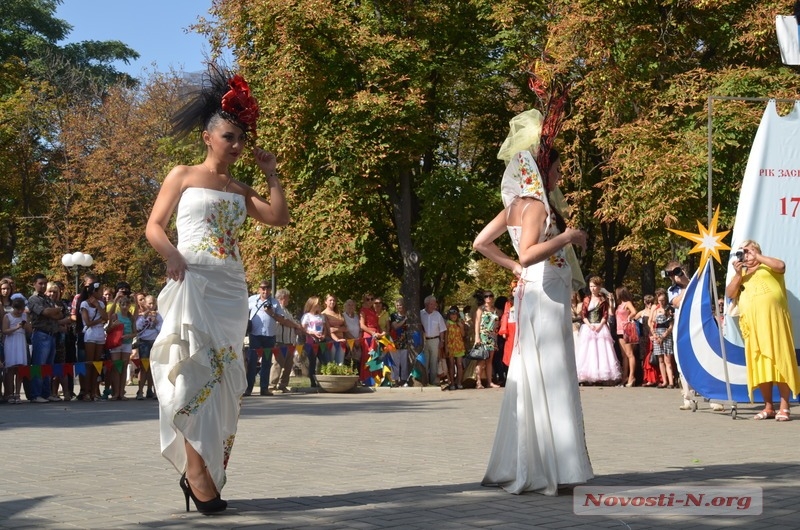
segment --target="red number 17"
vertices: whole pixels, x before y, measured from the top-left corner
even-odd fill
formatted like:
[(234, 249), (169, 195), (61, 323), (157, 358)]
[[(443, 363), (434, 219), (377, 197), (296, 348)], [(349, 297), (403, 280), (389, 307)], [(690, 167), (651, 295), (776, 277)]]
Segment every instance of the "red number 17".
[(798, 208), (800, 205), (800, 197), (792, 197), (788, 198), (784, 197), (780, 199), (781, 205), (781, 215), (787, 215), (787, 202), (793, 203), (793, 207), (791, 213), (791, 217), (797, 217)]

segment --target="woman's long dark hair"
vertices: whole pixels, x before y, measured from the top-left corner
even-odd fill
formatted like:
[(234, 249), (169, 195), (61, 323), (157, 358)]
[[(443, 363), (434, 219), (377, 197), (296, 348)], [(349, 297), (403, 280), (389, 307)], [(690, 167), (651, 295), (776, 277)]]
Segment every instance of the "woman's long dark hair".
[(102, 283), (98, 280), (88, 285), (84, 285), (82, 289), (80, 294), (78, 308), (82, 302), (87, 300), (91, 295), (102, 287)]

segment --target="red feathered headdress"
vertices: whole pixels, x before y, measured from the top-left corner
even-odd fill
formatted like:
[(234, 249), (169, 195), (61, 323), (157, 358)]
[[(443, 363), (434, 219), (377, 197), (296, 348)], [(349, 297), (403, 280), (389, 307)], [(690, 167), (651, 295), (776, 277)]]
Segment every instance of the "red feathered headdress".
[(540, 139), (540, 145), (536, 161), (542, 175), (547, 175), (550, 168), (550, 153), (555, 139), (561, 130), (564, 120), (564, 110), (568, 96), (568, 86), (553, 82), (548, 85), (541, 76), (533, 73), (528, 83), (530, 88), (540, 100), (544, 117)]
[(259, 116), (259, 108), (257, 102), (252, 96), (248, 85), (242, 76), (237, 74), (232, 77), (228, 80), (229, 91), (225, 93), (221, 100), (221, 104), (222, 110), (235, 118), (235, 119), (248, 127), (249, 132), (256, 133), (256, 123)]

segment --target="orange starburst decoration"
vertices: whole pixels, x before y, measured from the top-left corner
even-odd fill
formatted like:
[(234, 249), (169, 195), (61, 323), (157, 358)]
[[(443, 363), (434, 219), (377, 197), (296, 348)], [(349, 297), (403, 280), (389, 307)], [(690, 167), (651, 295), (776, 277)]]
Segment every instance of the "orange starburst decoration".
[(667, 229), (671, 232), (691, 240), (696, 243), (694, 247), (689, 253), (703, 252), (702, 253), (698, 270), (703, 271), (708, 259), (712, 256), (719, 263), (721, 263), (721, 258), (719, 252), (722, 250), (730, 250), (730, 247), (722, 242), (725, 237), (731, 231), (718, 232), (717, 227), (719, 212), (719, 205), (717, 207), (708, 229), (697, 221), (699, 233), (693, 233), (669, 229)]

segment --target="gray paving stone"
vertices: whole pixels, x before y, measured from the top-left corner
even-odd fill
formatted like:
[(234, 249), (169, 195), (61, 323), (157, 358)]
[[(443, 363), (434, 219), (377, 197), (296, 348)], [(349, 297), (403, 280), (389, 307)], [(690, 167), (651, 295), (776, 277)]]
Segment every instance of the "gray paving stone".
[(193, 510), (186, 514), (176, 471), (159, 455), (156, 401), (0, 405), (0, 435), (7, 448), (0, 463), (0, 528), (354, 528), (373, 529), (396, 528), (647, 528), (796, 527), (800, 517), (796, 494), (800, 485), (800, 463), (796, 449), (800, 423), (761, 422), (748, 420), (760, 407), (740, 404), (735, 422), (728, 414), (712, 412), (703, 404), (698, 412), (679, 411), (680, 396), (677, 390), (582, 387), (581, 392), (584, 407), (587, 444), (597, 477), (591, 486), (762, 486), (764, 505), (762, 517), (705, 517), (657, 516), (629, 517), (579, 516), (573, 513), (571, 496), (551, 498), (535, 494), (514, 495), (480, 485), (492, 442), (503, 390), (441, 392), (438, 388), (383, 389), (342, 395), (297, 392), (268, 398), (246, 397), (223, 495), (231, 505), (226, 515), (206, 518)]

